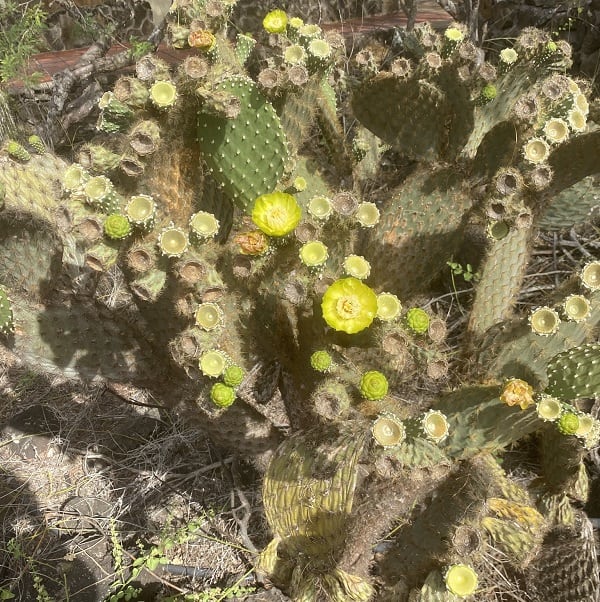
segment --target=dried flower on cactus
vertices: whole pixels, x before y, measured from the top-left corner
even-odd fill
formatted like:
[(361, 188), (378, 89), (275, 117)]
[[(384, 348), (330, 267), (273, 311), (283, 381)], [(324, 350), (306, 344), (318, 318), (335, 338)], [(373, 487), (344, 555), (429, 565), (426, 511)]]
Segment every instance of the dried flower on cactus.
[(548, 143), (540, 137), (534, 137), (527, 141), (523, 149), (523, 153), (526, 160), (535, 164), (545, 163), (550, 153), (550, 149)]
[(523, 179), (518, 169), (512, 168), (504, 168), (495, 176), (495, 187), (498, 192), (503, 195), (508, 196), (520, 191), (523, 184)]
[(268, 238), (260, 229), (242, 233), (235, 235), (233, 240), (239, 247), (240, 253), (244, 255), (259, 256), (268, 252), (270, 247)]
[(188, 38), (188, 43), (190, 47), (195, 48), (204, 52), (209, 52), (216, 46), (216, 39), (214, 35), (211, 31), (203, 29), (199, 29), (190, 32)]
[(391, 73), (400, 78), (404, 78), (409, 76), (412, 71), (412, 65), (409, 59), (402, 57), (396, 59), (391, 63), (390, 68)]
[(356, 278), (350, 277), (338, 280), (330, 285), (323, 296), (321, 307), (322, 307), (323, 317), (329, 326), (335, 330), (353, 334), (361, 331), (370, 326), (377, 312), (377, 296), (369, 287)]
[(500, 396), (500, 400), (507, 405), (513, 407), (511, 406), (519, 405), (523, 411), (534, 404), (533, 393), (533, 388), (530, 384), (523, 380), (514, 378), (507, 381), (504, 386)]
[(497, 70), (492, 64), (487, 62), (483, 62), (479, 68), (478, 73), (481, 78), (485, 81), (489, 82), (494, 81), (497, 77)]
[(547, 188), (551, 182), (554, 176), (554, 172), (550, 166), (546, 164), (541, 164), (533, 168), (528, 174), (529, 183), (532, 188), (537, 191), (543, 190)]
[(265, 194), (260, 196), (255, 200), (252, 212), (252, 220), (263, 232), (269, 236), (276, 237), (284, 236), (292, 232), (296, 227), (300, 221), (302, 213), (301, 209), (296, 200), (292, 195), (282, 192), (276, 191), (276, 192)]
[(535, 95), (531, 93), (528, 93), (521, 96), (515, 103), (513, 110), (515, 117), (526, 122), (531, 122), (536, 119), (539, 111), (539, 103)]

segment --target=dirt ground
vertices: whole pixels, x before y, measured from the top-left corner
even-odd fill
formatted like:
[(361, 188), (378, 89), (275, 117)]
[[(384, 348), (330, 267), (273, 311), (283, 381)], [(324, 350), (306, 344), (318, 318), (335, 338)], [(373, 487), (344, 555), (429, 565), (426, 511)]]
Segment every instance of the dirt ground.
[[(173, 412), (157, 408), (161, 404), (134, 390), (124, 397), (103, 386), (86, 386), (40, 375), (21, 365), (17, 358), (0, 347), (0, 425), (0, 542), (0, 600), (4, 591), (12, 591), (18, 600), (68, 600), (72, 602), (97, 602), (132, 587), (144, 590), (137, 600), (167, 599), (177, 594), (205, 592), (201, 600), (220, 600), (234, 592), (244, 593), (254, 548), (267, 542), (256, 475), (234, 457), (221, 454), (209, 444), (206, 434), (178, 418)], [(130, 566), (135, 562), (145, 568), (138, 577), (128, 582)]]

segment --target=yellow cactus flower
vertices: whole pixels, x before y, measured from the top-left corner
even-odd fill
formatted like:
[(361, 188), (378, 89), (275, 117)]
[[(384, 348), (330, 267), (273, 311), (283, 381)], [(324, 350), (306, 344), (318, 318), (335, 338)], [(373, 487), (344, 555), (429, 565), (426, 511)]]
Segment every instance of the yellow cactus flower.
[(277, 9), (268, 13), (263, 20), (263, 26), (265, 30), (269, 33), (283, 33), (286, 31), (288, 20), (287, 14), (283, 10)]
[(255, 201), (252, 213), (252, 220), (267, 236), (277, 237), (285, 236), (294, 230), (300, 221), (301, 217), (301, 209), (296, 200), (292, 195), (278, 191), (262, 195), (258, 197)]
[(377, 297), (373, 290), (356, 278), (351, 277), (338, 280), (329, 287), (323, 296), (322, 305), (323, 316), (328, 325), (335, 330), (353, 334), (361, 331), (371, 324), (377, 312)]

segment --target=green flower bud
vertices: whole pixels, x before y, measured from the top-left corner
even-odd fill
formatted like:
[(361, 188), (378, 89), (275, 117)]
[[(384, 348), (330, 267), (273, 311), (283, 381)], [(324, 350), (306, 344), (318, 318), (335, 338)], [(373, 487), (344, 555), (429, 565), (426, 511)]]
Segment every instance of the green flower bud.
[(430, 319), (428, 314), (422, 308), (412, 308), (407, 311), (405, 318), (405, 322), (408, 328), (416, 334), (423, 334), (428, 331)]
[(126, 217), (120, 214), (112, 214), (104, 221), (104, 232), (109, 238), (117, 240), (125, 238), (131, 233), (131, 226)]
[(557, 427), (560, 433), (564, 435), (572, 435), (576, 434), (579, 428), (579, 419), (577, 415), (571, 412), (567, 412), (562, 415), (557, 422)]
[(333, 363), (332, 357), (326, 350), (320, 350), (313, 353), (310, 358), (310, 361), (312, 368), (319, 372), (326, 372), (330, 371)]
[(245, 372), (240, 366), (232, 365), (227, 368), (223, 374), (223, 379), (226, 386), (235, 388), (239, 386), (242, 382), (244, 378)]
[(221, 408), (225, 408), (232, 405), (236, 398), (235, 390), (233, 388), (222, 383), (215, 383), (211, 389), (210, 397), (212, 402), (217, 406)]
[(368, 400), (375, 401), (384, 398), (388, 391), (388, 382), (385, 376), (380, 371), (367, 371), (361, 378), (359, 387), (361, 395)]

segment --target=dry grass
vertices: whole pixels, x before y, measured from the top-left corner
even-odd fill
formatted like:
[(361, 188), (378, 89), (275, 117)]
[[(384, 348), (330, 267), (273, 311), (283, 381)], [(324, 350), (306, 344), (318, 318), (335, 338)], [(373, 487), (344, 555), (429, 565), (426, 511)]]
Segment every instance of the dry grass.
[[(33, 568), (43, 576), (47, 588), (56, 600), (67, 599), (61, 576), (71, 562), (94, 573), (79, 593), (70, 585), (69, 600), (102, 600), (115, 577), (111, 528), (126, 551), (139, 556), (139, 544), (148, 549), (191, 521), (202, 521), (200, 532), (168, 552), (169, 563), (206, 569), (201, 580), (163, 575), (160, 587), (164, 593), (182, 591), (199, 591), (244, 573), (249, 566), (248, 533), (240, 534), (239, 523), (246, 529), (243, 512), (257, 516), (258, 484), (247, 474), (245, 484), (231, 458), (221, 456), (210, 445), (204, 432), (179, 419), (174, 413), (145, 406), (153, 403), (143, 391), (131, 392), (135, 405), (103, 387), (89, 387), (34, 374), (2, 349), (0, 380), (1, 420), (6, 426), (0, 432), (0, 542), (0, 587), (11, 587), (26, 599), (32, 592), (26, 576)], [(258, 518), (250, 522), (251, 536), (264, 540), (262, 521)]]

